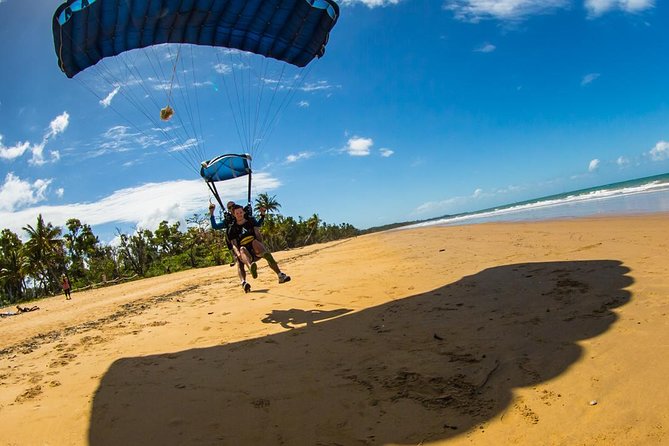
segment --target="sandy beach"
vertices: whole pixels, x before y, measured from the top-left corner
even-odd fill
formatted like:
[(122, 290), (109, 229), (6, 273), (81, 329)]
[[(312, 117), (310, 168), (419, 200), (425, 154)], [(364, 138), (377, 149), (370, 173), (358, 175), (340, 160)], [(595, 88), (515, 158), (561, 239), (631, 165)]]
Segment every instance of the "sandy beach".
[(223, 266), (182, 272), (73, 294), (69, 302), (62, 295), (36, 302), (40, 310), (0, 319), (0, 445), (501, 445), (644, 445), (669, 444), (669, 214), (543, 222), (494, 224), (398, 230), (277, 253), (280, 265), (294, 280), (281, 286), (263, 260), (251, 294), (243, 294), (233, 267)]

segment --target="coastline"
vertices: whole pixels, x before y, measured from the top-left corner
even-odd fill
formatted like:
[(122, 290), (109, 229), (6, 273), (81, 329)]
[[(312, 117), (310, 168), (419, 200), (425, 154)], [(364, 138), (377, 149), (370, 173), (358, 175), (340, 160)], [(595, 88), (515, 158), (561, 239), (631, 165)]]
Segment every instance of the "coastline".
[(669, 352), (663, 341), (669, 334), (669, 240), (669, 213), (430, 227), (388, 231), (279, 253), (276, 258), (294, 280), (281, 286), (263, 262), (250, 296), (239, 290), (234, 269), (227, 266), (188, 271), (74, 294), (71, 302), (59, 296), (35, 302), (41, 310), (0, 320), (0, 413), (6, 422), (0, 436), (2, 444), (330, 444), (498, 444), (501, 438), (509, 444), (661, 444), (667, 440), (669, 391), (664, 384), (669, 370)]

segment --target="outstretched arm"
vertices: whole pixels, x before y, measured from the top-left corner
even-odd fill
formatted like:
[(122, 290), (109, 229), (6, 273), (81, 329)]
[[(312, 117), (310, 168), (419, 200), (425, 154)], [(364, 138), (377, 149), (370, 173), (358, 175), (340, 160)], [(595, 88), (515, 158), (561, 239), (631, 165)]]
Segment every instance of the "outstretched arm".
[(213, 229), (218, 230), (225, 229), (227, 226), (225, 220), (224, 220), (220, 223), (216, 222), (216, 220), (214, 214), (215, 206), (212, 202), (209, 207), (210, 219), (211, 225)]

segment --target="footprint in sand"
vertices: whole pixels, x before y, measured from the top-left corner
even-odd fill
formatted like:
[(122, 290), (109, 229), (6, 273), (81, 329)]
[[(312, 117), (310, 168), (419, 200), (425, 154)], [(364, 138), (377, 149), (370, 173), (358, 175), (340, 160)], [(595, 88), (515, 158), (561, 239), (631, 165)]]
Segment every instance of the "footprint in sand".
[(37, 385), (28, 389), (23, 393), (21, 395), (17, 396), (15, 400), (17, 403), (21, 403), (32, 399), (36, 397), (42, 393), (42, 389), (41, 386)]
[(524, 402), (521, 397), (514, 402), (514, 409), (528, 422), (532, 424), (536, 424), (539, 422), (539, 418), (537, 414), (528, 406)]
[(51, 362), (48, 367), (52, 368), (61, 367), (68, 365), (71, 361), (77, 357), (77, 355), (69, 353), (67, 353), (62, 355), (57, 359)]

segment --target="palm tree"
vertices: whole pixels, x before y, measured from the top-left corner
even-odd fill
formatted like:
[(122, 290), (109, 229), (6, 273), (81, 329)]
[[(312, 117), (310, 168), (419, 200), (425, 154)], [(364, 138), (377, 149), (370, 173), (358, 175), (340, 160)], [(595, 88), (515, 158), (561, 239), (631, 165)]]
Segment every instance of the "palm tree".
[(268, 214), (276, 212), (281, 206), (277, 200), (276, 201), (276, 196), (269, 197), (268, 193), (259, 193), (256, 199), (254, 208), (256, 212), (259, 212), (261, 208), (264, 208)]
[(22, 243), (18, 236), (8, 229), (3, 229), (0, 235), (0, 300), (7, 298), (8, 302), (20, 302), (23, 297), (23, 291), (25, 287), (24, 280), (25, 276), (21, 267), (22, 263)]
[(55, 284), (59, 283), (59, 274), (65, 271), (65, 260), (63, 239), (60, 239), (61, 231), (61, 227), (55, 227), (50, 223), (45, 223), (41, 214), (37, 217), (37, 223), (34, 229), (31, 225), (21, 228), (29, 234), (29, 240), (25, 243), (24, 248), (25, 259), (24, 264), (25, 270), (34, 280), (40, 284), (44, 292), (48, 293), (49, 289), (56, 290)]
[(320, 219), (318, 215), (314, 214), (305, 222), (306, 226), (310, 231), (304, 242), (304, 245), (307, 245), (309, 240), (311, 237), (314, 231), (318, 228), (320, 223)]

